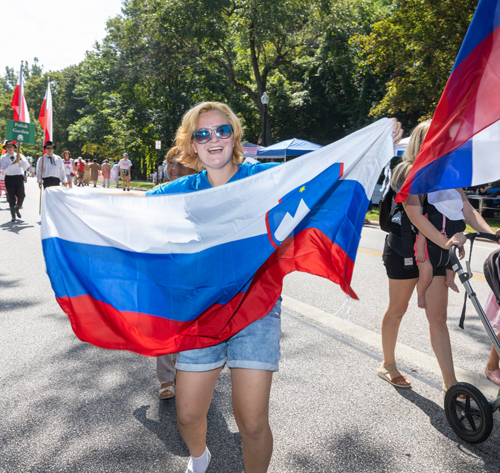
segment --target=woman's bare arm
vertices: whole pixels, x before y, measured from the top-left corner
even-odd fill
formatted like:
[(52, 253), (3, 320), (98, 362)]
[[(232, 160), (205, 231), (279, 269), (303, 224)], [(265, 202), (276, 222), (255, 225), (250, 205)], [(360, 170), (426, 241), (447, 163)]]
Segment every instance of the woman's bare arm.
[(453, 244), (461, 246), (465, 243), (466, 239), (462, 233), (458, 233), (449, 238), (447, 238), (433, 226), (431, 222), (422, 214), (422, 210), (419, 198), (417, 195), (409, 195), (405, 202), (403, 204), (405, 211), (413, 225), (427, 238), (442, 248), (449, 249)]
[(463, 203), (463, 212), (466, 223), (475, 230), (479, 232), (491, 233), (495, 233), (490, 226), (478, 212), (473, 208), (463, 190), (461, 189), (457, 189), (461, 195)]

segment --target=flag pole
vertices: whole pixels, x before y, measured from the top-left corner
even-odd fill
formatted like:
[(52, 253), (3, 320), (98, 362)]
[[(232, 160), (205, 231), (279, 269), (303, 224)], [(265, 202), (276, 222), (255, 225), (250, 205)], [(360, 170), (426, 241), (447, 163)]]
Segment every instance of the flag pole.
[[(40, 177), (41, 181), (39, 205), (39, 215), (41, 215), (42, 198), (43, 186), (43, 168), (45, 151), (43, 151), (43, 154), (41, 160), (41, 172)], [(48, 96), (45, 102), (44, 123), (43, 135), (42, 144), (42, 149), (44, 149), (46, 133), (47, 123), (47, 114)], [(50, 84), (49, 78), (48, 81), (48, 88)]]

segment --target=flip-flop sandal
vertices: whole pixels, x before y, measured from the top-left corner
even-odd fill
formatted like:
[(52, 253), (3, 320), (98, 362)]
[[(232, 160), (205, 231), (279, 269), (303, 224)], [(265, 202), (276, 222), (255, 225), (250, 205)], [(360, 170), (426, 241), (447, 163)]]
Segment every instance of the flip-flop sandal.
[[(173, 398), (175, 395), (175, 385), (169, 385), (164, 387), (160, 387), (158, 395), (159, 400), (165, 400)], [(170, 392), (170, 394), (166, 395), (162, 394), (166, 392)]]
[[(397, 376), (391, 380), (388, 376), (389, 372), (397, 370), (399, 371), (396, 365), (394, 364), (386, 367), (382, 366), (378, 369), (377, 375), (389, 383), (393, 386), (399, 388), (411, 388), (411, 384), (407, 378), (403, 375)], [(404, 381), (409, 384), (397, 384), (401, 381)]]

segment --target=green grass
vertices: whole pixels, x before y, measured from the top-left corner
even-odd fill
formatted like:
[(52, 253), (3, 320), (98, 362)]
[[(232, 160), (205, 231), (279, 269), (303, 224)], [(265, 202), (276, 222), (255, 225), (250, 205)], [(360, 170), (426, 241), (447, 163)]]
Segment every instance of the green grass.
[(379, 217), (379, 211), (378, 207), (373, 207), (371, 211), (367, 212), (366, 217), (367, 220), (377, 221), (378, 223)]
[(152, 189), (154, 187), (153, 183), (149, 182), (131, 182), (130, 185), (131, 188)]
[[(379, 208), (374, 206), (371, 212), (367, 212), (366, 217), (367, 220), (371, 220), (376, 221), (378, 222), (379, 218)], [(500, 227), (500, 220), (487, 218), (486, 221), (491, 227), (494, 231), (498, 230)], [(475, 232), (472, 228), (467, 225), (466, 230), (467, 233), (471, 232)]]

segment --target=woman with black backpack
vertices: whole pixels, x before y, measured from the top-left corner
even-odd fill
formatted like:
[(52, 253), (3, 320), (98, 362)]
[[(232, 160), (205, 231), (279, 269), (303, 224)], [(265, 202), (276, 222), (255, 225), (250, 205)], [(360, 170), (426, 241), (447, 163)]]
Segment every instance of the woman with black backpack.
[[(448, 205), (440, 201), (430, 204), (427, 196), (410, 195), (403, 204), (394, 204), (390, 214), (389, 228), (390, 232), (386, 240), (383, 257), (389, 279), (389, 303), (382, 322), (382, 339), (384, 359), (378, 375), (395, 386), (404, 388), (411, 387), (411, 383), (396, 368), (394, 353), (400, 324), (418, 279), (418, 272), (413, 249), (417, 232), (425, 236), (430, 248), (445, 255), (452, 245), (463, 246), (466, 240), (464, 235), (455, 227), (450, 224), (450, 239), (440, 229), (443, 221), (454, 220), (447, 216), (443, 216)], [(449, 387), (457, 382), (454, 370), (451, 346), (447, 323), (448, 287), (446, 283), (446, 270), (447, 260), (443, 257), (437, 265), (431, 258), (433, 266), (433, 278), (425, 293), (426, 315), (429, 323), (431, 344), (441, 369), (443, 377), (443, 395)], [(430, 121), (426, 121), (417, 126), (412, 134), (402, 162), (396, 168), (391, 183), (392, 191), (397, 192), (409, 173), (430, 126)], [(491, 228), (470, 204), (462, 189), (457, 189), (453, 194), (457, 200), (461, 200), (462, 212), (466, 222), (477, 231), (494, 233)], [(436, 213), (435, 218), (427, 218), (424, 213), (430, 217)]]

